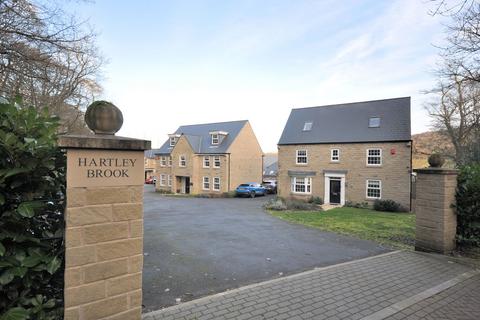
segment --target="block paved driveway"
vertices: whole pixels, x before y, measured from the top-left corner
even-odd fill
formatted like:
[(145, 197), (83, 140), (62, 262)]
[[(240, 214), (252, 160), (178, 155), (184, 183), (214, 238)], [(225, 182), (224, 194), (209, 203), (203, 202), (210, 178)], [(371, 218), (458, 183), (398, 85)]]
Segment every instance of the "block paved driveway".
[(392, 252), (372, 257), (309, 271), (244, 287), (171, 307), (143, 315), (143, 320), (217, 320), (236, 319), (263, 320), (267, 319), (280, 320), (284, 319), (295, 320), (309, 319), (316, 320), (328, 319), (397, 320), (418, 320), (423, 319), (478, 320), (480, 312), (480, 275), (479, 271), (452, 261), (444, 257), (408, 252)]
[(144, 243), (143, 298), (144, 312), (155, 310), (175, 304), (177, 300), (186, 301), (265, 280), (276, 278), (310, 269), (366, 257), (390, 251), (389, 249), (372, 242), (339, 235), (282, 221), (264, 212), (262, 206), (266, 198), (262, 197), (251, 199), (211, 199), (166, 197), (153, 192), (153, 186), (146, 186), (144, 204), (145, 232)]

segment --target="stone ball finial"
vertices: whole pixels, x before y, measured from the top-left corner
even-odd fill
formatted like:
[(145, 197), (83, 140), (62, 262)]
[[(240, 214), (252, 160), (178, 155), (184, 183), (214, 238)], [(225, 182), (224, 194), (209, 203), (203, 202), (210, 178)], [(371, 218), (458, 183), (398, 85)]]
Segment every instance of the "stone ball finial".
[(123, 116), (121, 110), (111, 103), (106, 101), (94, 101), (87, 109), (85, 115), (85, 121), (89, 128), (96, 134), (113, 135), (121, 129), (123, 122)]
[(435, 153), (431, 155), (430, 155), (428, 159), (428, 164), (429, 162), (430, 167), (438, 168), (442, 167), (445, 161), (444, 157), (441, 154)]

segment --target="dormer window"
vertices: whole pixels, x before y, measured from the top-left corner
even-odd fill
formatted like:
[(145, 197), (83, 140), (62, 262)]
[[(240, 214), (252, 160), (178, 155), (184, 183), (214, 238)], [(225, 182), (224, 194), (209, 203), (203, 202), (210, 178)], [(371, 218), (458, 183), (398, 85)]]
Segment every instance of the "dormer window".
[(219, 143), (219, 135), (217, 134), (212, 134), (211, 137), (211, 144), (214, 145), (218, 145)]
[(169, 134), (169, 145), (170, 147), (174, 147), (178, 140), (178, 138), (182, 135), (178, 134)]
[(211, 137), (211, 147), (214, 146), (220, 145), (222, 143), (223, 139), (225, 139), (228, 134), (228, 132), (222, 131), (211, 131), (209, 133)]
[(311, 131), (313, 124), (313, 122), (305, 122), (304, 124), (303, 131)]
[(370, 117), (369, 120), (369, 128), (376, 128), (380, 127), (380, 117)]

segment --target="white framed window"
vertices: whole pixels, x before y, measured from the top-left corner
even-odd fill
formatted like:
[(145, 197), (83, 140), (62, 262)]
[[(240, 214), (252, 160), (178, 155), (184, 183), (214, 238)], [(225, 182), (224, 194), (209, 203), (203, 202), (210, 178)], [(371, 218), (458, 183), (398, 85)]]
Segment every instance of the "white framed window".
[(208, 156), (204, 156), (203, 159), (203, 167), (205, 168), (209, 168), (210, 166), (210, 157)]
[(220, 177), (214, 177), (213, 182), (213, 190), (218, 191), (220, 191)]
[(381, 199), (381, 180), (367, 180), (366, 183), (366, 197), (369, 199)]
[(307, 150), (296, 150), (296, 164), (307, 164), (308, 162), (308, 155)]
[(186, 167), (186, 156), (184, 155), (180, 155), (179, 158), (179, 166), (182, 167)]
[(331, 149), (331, 161), (334, 162), (339, 162), (340, 160), (340, 153), (339, 149)]
[(203, 177), (203, 184), (202, 186), (203, 190), (209, 190), (210, 188), (210, 178), (208, 176), (204, 176), (206, 177)]
[(172, 156), (169, 156), (168, 159), (168, 166), (171, 167), (172, 165)]
[(160, 164), (162, 168), (163, 167), (167, 166), (167, 158), (166, 156), (162, 156), (160, 160)]
[(166, 176), (165, 174), (161, 174), (160, 177), (160, 186), (165, 186), (166, 184)]
[(170, 175), (168, 175), (167, 180), (167, 184), (170, 188), (172, 185), (172, 176)]
[(378, 166), (382, 165), (382, 150), (378, 148), (374, 148), (370, 149), (367, 149), (367, 165), (370, 166)]
[(221, 165), (220, 156), (214, 156), (214, 168), (220, 168)]
[(169, 143), (171, 147), (175, 146), (177, 138), (174, 136), (173, 136), (169, 138)]
[(310, 177), (292, 177), (291, 180), (291, 190), (293, 193), (297, 193), (310, 194), (311, 192), (311, 184), (312, 178)]
[(211, 134), (211, 144), (214, 145), (218, 145), (219, 143), (219, 135), (217, 134)]
[(303, 131), (311, 131), (313, 124), (313, 122), (305, 122), (304, 124)]

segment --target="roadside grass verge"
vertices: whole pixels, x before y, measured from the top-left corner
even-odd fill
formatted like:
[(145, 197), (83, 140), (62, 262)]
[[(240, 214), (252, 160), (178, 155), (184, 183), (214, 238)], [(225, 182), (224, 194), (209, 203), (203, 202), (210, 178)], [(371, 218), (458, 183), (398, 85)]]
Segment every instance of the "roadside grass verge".
[(412, 213), (403, 213), (381, 212), (372, 210), (347, 207), (342, 207), (324, 211), (279, 211), (267, 210), (270, 214), (284, 220), (305, 225), (323, 230), (341, 234), (354, 236), (363, 239), (370, 240), (399, 249), (413, 250), (414, 246), (415, 232), (415, 215)]

